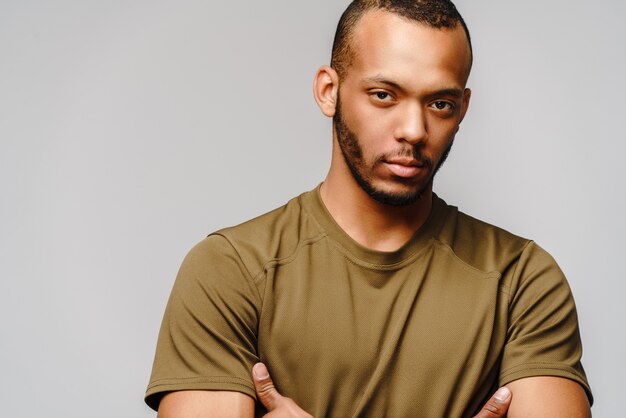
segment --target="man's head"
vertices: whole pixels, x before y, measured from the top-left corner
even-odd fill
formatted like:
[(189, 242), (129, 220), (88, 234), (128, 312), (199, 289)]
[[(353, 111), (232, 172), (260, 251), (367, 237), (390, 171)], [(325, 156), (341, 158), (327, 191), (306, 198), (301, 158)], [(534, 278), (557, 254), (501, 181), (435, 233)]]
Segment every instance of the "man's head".
[(321, 67), (314, 82), (316, 99), (325, 115), (333, 117), (335, 140), (330, 174), (345, 173), (372, 198), (381, 203), (398, 206), (413, 203), (431, 186), (434, 175), (447, 156), (469, 103), (470, 91), (465, 88), (472, 60), (469, 35), (459, 14), (448, 0), (357, 0), (350, 5), (341, 19), (335, 39), (331, 67)]
[(408, 20), (438, 29), (451, 29), (460, 25), (465, 33), (470, 51), (470, 59), (468, 63), (468, 75), (471, 68), (473, 58), (472, 51), (471, 38), (466, 24), (453, 3), (448, 0), (355, 0), (349, 5), (340, 18), (334, 38), (331, 60), (331, 66), (342, 79), (354, 59), (355, 51), (352, 44), (355, 29), (361, 18), (367, 13), (373, 11), (385, 11), (403, 17)]

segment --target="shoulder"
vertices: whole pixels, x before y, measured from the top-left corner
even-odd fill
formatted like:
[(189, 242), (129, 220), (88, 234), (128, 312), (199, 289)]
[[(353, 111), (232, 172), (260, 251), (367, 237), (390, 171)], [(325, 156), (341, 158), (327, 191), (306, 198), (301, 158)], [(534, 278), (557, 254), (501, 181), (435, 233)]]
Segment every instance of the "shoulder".
[(199, 245), (203, 247), (209, 247), (213, 253), (217, 250), (227, 251), (237, 257), (253, 277), (263, 270), (264, 266), (268, 263), (290, 257), (297, 251), (299, 247), (324, 236), (325, 234), (313, 217), (308, 212), (303, 198), (308, 192), (290, 200), (284, 205), (241, 224), (216, 231), (212, 233)]
[(532, 247), (539, 247), (530, 240), (514, 234), (504, 229), (459, 211), (457, 207), (448, 205), (442, 201), (446, 208), (442, 226), (437, 237), (440, 242), (450, 248), (456, 256), (466, 263), (478, 269), (486, 272), (497, 271), (501, 272), (508, 266), (520, 258), (525, 251)]
[(566, 298), (571, 298), (571, 292), (564, 274), (552, 256), (534, 241), (521, 237), (501, 228), (463, 213), (455, 207), (446, 205), (444, 220), (437, 238), (440, 243), (449, 248), (456, 257), (465, 263), (483, 272), (496, 273), (501, 277), (501, 289), (512, 298), (521, 295), (531, 299), (555, 292)]

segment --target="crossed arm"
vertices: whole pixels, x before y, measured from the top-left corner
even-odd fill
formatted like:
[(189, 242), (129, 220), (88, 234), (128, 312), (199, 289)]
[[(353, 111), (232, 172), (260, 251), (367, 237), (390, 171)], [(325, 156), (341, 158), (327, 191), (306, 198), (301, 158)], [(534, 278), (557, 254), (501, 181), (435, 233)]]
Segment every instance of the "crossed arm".
[[(577, 383), (571, 380), (558, 377), (541, 376), (520, 379), (505, 386), (512, 392), (509, 396), (499, 390), (484, 406), (475, 418), (496, 418), (500, 417), (517, 418), (591, 418), (589, 402), (583, 388)], [(243, 418), (254, 417), (255, 404), (252, 398), (242, 393), (221, 391), (181, 391), (168, 393), (160, 403), (158, 418), (185, 418), (190, 417), (205, 418), (239, 417)], [(311, 418), (311, 416), (296, 405), (294, 401), (279, 394), (264, 366), (257, 365), (253, 372), (257, 396), (269, 412), (265, 417), (294, 417)]]

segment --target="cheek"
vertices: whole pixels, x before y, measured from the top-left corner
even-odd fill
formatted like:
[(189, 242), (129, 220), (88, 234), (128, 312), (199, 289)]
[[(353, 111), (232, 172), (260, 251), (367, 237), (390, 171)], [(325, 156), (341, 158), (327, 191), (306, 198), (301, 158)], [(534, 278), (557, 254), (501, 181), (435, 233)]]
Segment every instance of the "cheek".
[(434, 147), (447, 147), (447, 145), (454, 137), (457, 131), (457, 127), (458, 125), (455, 119), (442, 120), (437, 118), (434, 118), (429, 121), (428, 128), (429, 140)]
[(374, 150), (381, 150), (393, 146), (394, 140), (394, 120), (391, 114), (381, 112), (377, 109), (372, 109), (371, 105), (369, 108), (366, 107), (353, 115), (353, 121), (350, 125), (353, 131), (358, 137), (364, 148)]
[(385, 127), (381, 121), (371, 120), (368, 122), (357, 136), (363, 152), (365, 160), (371, 162), (382, 155), (395, 152), (398, 144), (398, 142), (394, 140), (391, 131)]

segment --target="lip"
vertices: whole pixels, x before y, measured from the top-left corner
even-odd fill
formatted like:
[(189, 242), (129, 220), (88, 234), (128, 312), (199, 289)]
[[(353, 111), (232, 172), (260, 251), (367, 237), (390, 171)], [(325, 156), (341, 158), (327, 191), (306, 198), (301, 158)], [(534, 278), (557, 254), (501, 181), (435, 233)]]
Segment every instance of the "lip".
[(424, 164), (414, 159), (395, 159), (386, 161), (384, 161), (389, 170), (395, 175), (399, 177), (405, 178), (409, 178), (414, 177), (420, 173), (424, 168)]
[(411, 158), (396, 158), (392, 159), (386, 160), (386, 163), (391, 164), (404, 166), (409, 167), (423, 167), (424, 165), (423, 163), (415, 159)]

